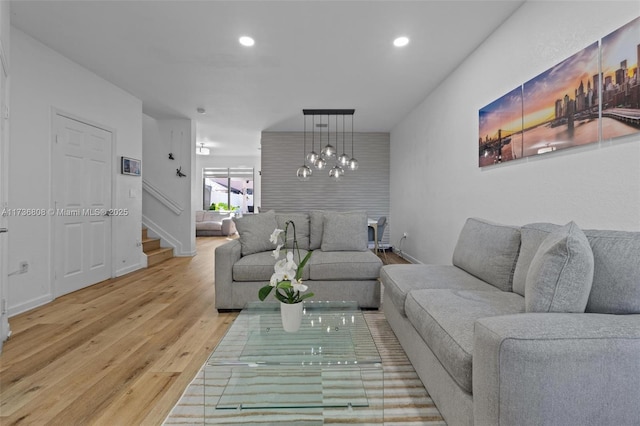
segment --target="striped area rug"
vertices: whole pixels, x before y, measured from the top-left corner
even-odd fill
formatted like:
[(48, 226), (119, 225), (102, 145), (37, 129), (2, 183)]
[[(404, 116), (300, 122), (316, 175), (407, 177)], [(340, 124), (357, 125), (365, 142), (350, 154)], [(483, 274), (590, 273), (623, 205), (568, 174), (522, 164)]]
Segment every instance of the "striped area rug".
[[(191, 425), (214, 424), (237, 425), (320, 425), (324, 424), (341, 425), (370, 425), (377, 424), (406, 426), (423, 425), (433, 426), (446, 424), (422, 384), (385, 318), (383, 312), (365, 312), (364, 316), (383, 361), (384, 387), (370, 397), (369, 402), (371, 410), (354, 408), (350, 410), (345, 408), (330, 410), (315, 409), (265, 410), (215, 410), (215, 401), (205, 397), (205, 387), (214, 386), (208, 376), (205, 384), (203, 370), (199, 372), (164, 422), (165, 425)], [(383, 405), (384, 423), (375, 419), (375, 414), (380, 412)]]

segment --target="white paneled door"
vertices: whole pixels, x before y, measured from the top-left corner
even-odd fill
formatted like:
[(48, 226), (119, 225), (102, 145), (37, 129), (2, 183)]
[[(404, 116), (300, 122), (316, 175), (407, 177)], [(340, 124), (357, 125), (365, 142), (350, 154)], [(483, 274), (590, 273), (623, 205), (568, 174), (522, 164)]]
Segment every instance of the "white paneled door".
[(55, 214), (54, 220), (55, 226), (53, 246), (54, 266), (54, 297), (75, 291), (109, 278), (112, 274), (111, 235), (111, 218), (108, 213), (111, 207), (112, 133), (102, 129), (56, 113), (55, 118), (55, 131), (53, 141), (53, 195)]

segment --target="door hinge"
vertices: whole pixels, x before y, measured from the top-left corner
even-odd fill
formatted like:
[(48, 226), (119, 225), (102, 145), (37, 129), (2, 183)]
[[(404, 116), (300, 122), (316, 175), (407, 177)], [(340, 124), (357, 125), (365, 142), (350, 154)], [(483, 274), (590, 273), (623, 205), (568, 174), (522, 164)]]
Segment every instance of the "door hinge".
[(4, 297), (1, 302), (1, 314), (4, 315), (7, 313), (7, 301)]

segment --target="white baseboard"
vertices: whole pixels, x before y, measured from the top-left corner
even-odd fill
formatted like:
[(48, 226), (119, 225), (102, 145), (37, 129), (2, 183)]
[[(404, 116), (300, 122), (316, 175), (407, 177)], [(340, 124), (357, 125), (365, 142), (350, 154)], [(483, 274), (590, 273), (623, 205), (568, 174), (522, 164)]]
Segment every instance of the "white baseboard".
[(47, 294), (27, 301), (15, 306), (9, 306), (7, 310), (8, 318), (22, 313), (51, 302), (55, 299), (52, 294)]
[[(422, 262), (415, 258), (405, 252), (403, 252), (401, 257), (410, 262), (414, 264), (422, 264)], [(399, 251), (394, 249), (394, 253), (400, 255)]]
[[(116, 277), (119, 277), (146, 267), (146, 265), (144, 266), (140, 263), (136, 263), (138, 264), (131, 265), (125, 268), (120, 269), (116, 271)], [(146, 255), (145, 258), (146, 260)]]

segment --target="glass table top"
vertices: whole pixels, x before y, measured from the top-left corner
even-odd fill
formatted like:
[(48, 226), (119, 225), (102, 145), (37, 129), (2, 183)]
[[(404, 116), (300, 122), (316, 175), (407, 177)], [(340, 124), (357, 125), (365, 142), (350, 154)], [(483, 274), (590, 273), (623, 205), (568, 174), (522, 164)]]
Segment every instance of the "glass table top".
[(209, 366), (222, 365), (244, 365), (251, 366), (289, 364), (306, 365), (340, 366), (374, 364), (380, 363), (381, 359), (362, 313), (355, 302), (305, 302), (303, 312), (302, 324), (298, 332), (290, 333), (283, 330), (281, 323), (279, 303), (254, 302), (250, 304), (241, 312), (208, 361)]
[[(306, 301), (304, 305), (302, 324), (298, 332), (288, 333), (282, 329), (279, 303), (259, 302), (249, 304), (237, 317), (206, 363), (205, 370), (205, 397), (210, 399), (208, 405), (218, 410), (252, 410), (300, 408), (352, 408), (365, 407), (371, 414), (370, 393), (379, 391), (384, 380), (381, 359), (362, 312), (354, 302), (324, 302)], [(380, 410), (373, 407), (373, 414)]]

